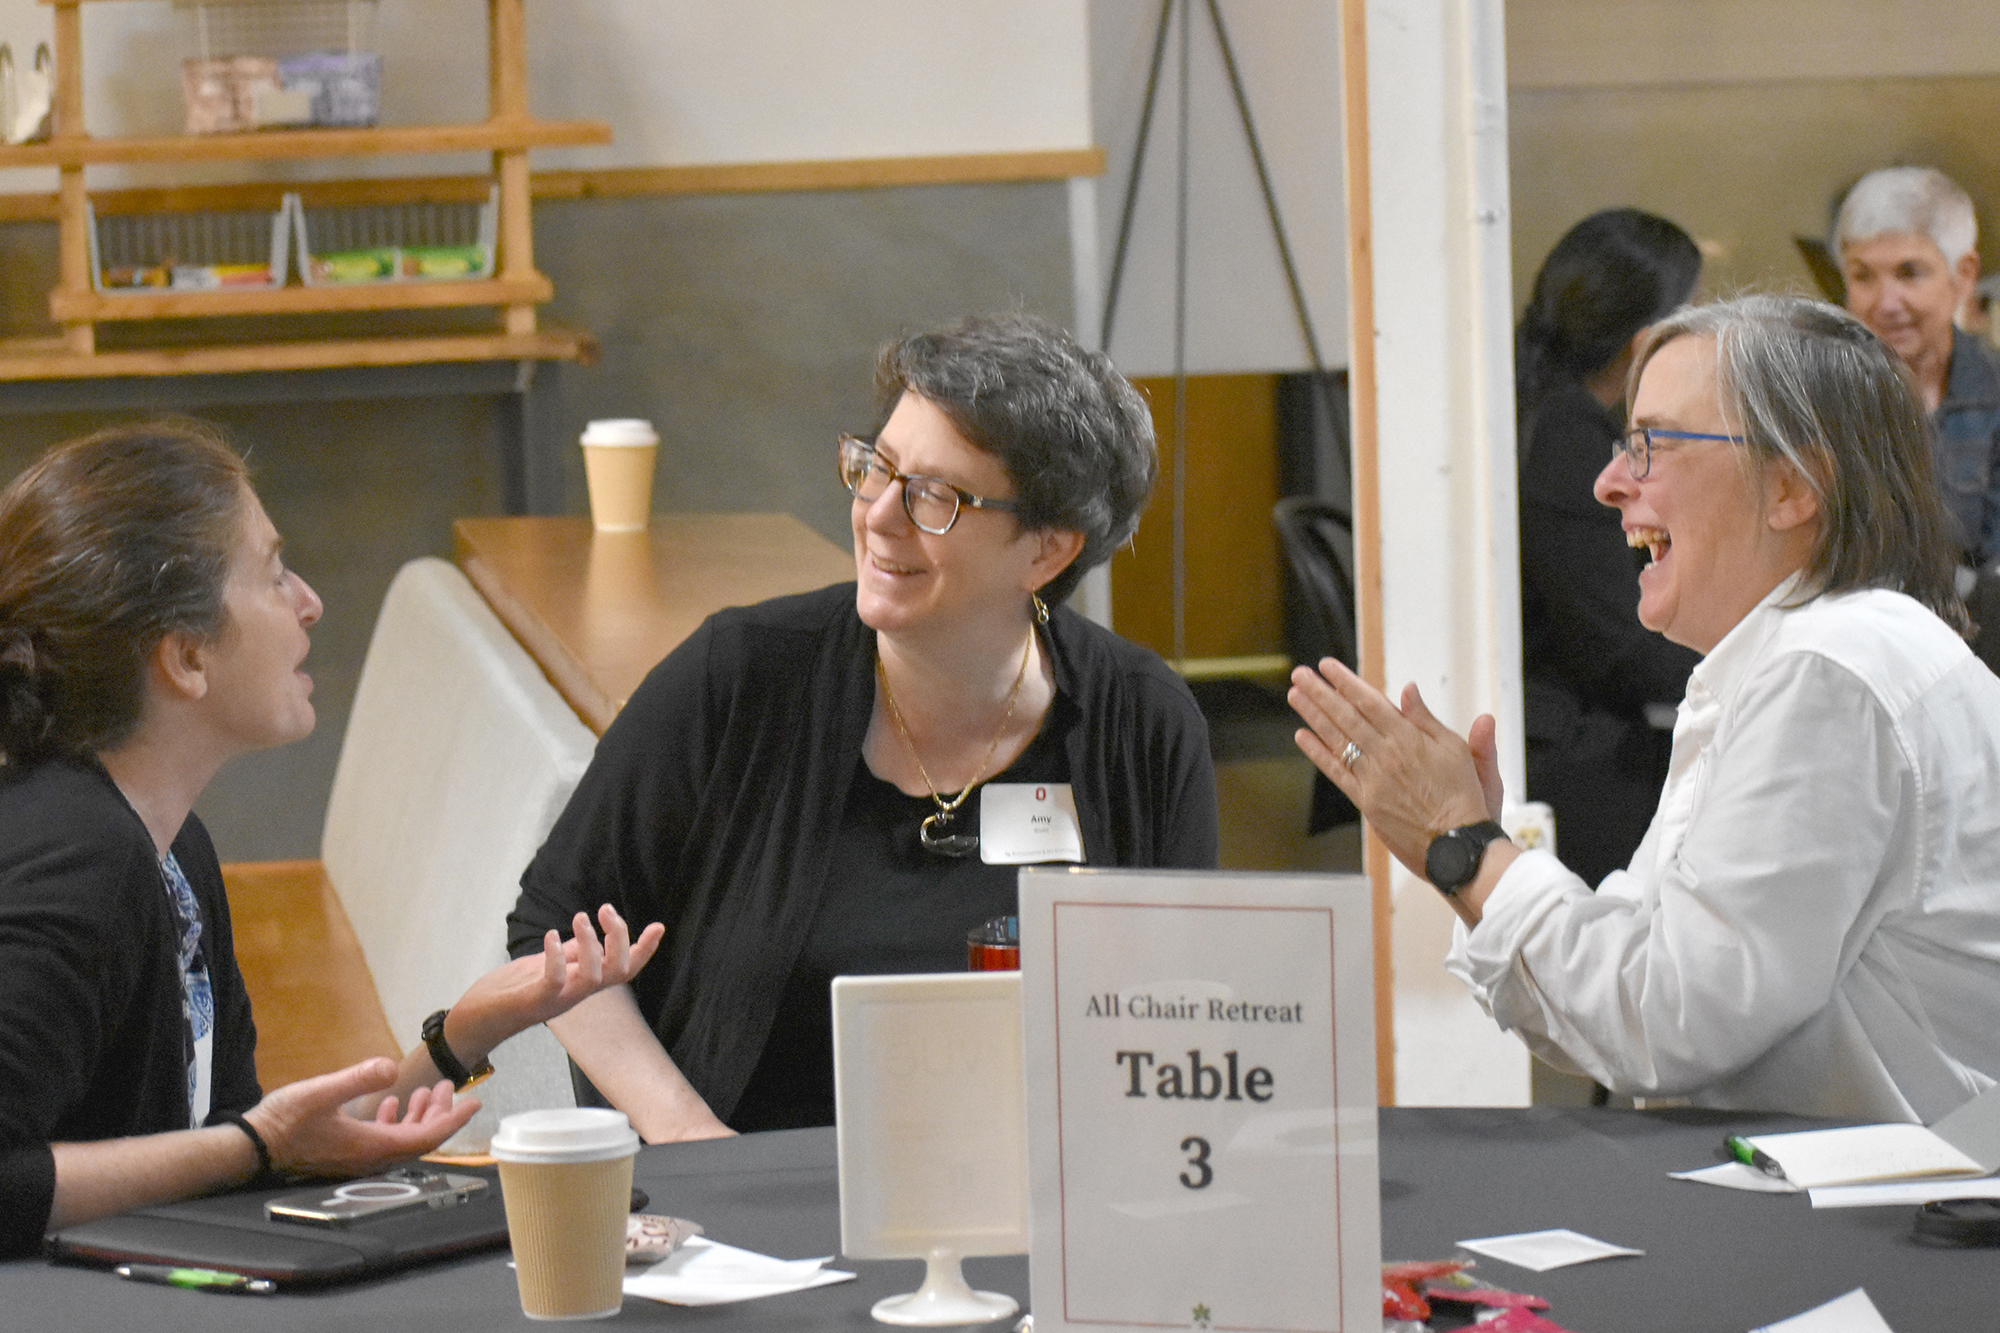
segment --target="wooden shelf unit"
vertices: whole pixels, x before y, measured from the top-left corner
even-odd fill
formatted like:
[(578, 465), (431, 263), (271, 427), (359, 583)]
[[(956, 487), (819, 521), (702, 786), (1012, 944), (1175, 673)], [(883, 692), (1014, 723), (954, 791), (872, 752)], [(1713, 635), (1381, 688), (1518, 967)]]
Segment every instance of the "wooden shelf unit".
[[(552, 285), (534, 266), (528, 151), (533, 148), (609, 143), (609, 125), (595, 121), (537, 121), (528, 113), (523, 0), (489, 0), (489, 113), (486, 121), (464, 124), (168, 136), (92, 137), (83, 126), (81, 5), (92, 0), (41, 0), (54, 10), (55, 131), (48, 143), (0, 148), (0, 167), (56, 166), (60, 280), (50, 295), (50, 315), (63, 329), (59, 338), (0, 340), (0, 381), (130, 375), (157, 375), (496, 359), (588, 359), (594, 346), (586, 334), (539, 330), (536, 306), (552, 298)], [(96, 291), (91, 270), (86, 168), (107, 163), (206, 162), (427, 154), (470, 150), (492, 152), (492, 177), (499, 183), (495, 276), (484, 280), (386, 283), (363, 286), (106, 293)], [(98, 351), (95, 327), (98, 322), (466, 307), (497, 307), (494, 332)]]

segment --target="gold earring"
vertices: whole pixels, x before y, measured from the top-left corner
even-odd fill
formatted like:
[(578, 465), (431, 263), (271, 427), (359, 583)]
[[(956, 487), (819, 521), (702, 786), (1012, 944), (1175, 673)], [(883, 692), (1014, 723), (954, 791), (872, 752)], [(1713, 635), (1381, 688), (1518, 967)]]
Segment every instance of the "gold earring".
[(1046, 604), (1037, 592), (1031, 592), (1031, 603), (1037, 624), (1047, 625), (1051, 614)]

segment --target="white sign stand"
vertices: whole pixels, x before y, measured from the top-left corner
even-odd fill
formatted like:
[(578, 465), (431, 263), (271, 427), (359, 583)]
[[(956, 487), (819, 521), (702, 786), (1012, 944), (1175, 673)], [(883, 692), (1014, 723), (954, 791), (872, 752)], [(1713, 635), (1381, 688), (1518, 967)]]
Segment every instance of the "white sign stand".
[(871, 1312), (878, 1321), (906, 1325), (968, 1325), (1005, 1318), (1018, 1308), (1011, 1296), (971, 1290), (961, 1273), (962, 1256), (1021, 1254), (1028, 1249), (1026, 1136), (1023, 1115), (1020, 986), (1017, 972), (839, 977), (832, 982), (842, 1253), (857, 1259), (924, 1258), (928, 1271), (919, 1291), (878, 1301)]
[(1369, 884), (1361, 877), (1030, 869), (1021, 873), (1019, 901), (1033, 1231), (1031, 1274), (1037, 1331), (1186, 1328), (1327, 1333), (1372, 1333), (1380, 1328), (1380, 1255)]

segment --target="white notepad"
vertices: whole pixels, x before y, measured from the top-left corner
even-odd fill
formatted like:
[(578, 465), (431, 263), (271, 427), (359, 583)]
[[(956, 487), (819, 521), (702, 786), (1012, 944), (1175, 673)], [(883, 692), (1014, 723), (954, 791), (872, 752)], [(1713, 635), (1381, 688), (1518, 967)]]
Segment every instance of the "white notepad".
[(1746, 1136), (1751, 1144), (1776, 1160), (1791, 1183), (1804, 1188), (1928, 1177), (1980, 1176), (1986, 1173), (1981, 1164), (1928, 1128), (1917, 1124), (1895, 1123), (1765, 1135)]
[(2000, 1169), (2000, 1086), (1993, 1087), (1929, 1127), (1904, 1123), (1871, 1125), (1746, 1137), (1750, 1143), (1777, 1161), (1790, 1183), (1803, 1188), (1863, 1184), (1883, 1181), (1986, 1176)]

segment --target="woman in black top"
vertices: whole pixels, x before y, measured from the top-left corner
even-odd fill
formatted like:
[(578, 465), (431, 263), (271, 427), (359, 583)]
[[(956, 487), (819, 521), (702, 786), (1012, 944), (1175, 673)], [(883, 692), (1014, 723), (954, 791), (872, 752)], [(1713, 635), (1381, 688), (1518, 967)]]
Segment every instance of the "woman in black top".
[[(214, 436), (188, 423), (107, 430), (53, 449), (0, 493), (0, 1257), (33, 1252), (45, 1229), (246, 1182), (263, 1170), (359, 1175), (436, 1147), (477, 1111), (477, 1100), (455, 1099), (421, 1043), (400, 1064), (379, 1058), (261, 1095), (254, 1070), (255, 1025), (232, 951), (228, 905), (215, 852), (191, 805), (230, 757), (304, 737), (315, 723), (303, 661), (321, 602), (281, 558), (279, 537), (248, 484), (242, 462)], [(625, 981), (656, 947), (657, 930), (628, 945), (623, 922), (606, 908), (602, 946), (579, 915), (574, 946), (547, 937), (542, 952), (488, 973), (449, 1011), (444, 1041), (470, 1067), (502, 1039), (562, 1010), (601, 984)]]
[(1631, 208), (1594, 213), (1567, 232), (1543, 263), (1516, 335), (1527, 796), (1553, 806), (1561, 858), (1590, 885), (1627, 864), (1651, 820), (1666, 773), (1671, 734), (1647, 718), (1678, 703), (1697, 655), (1645, 629), (1637, 620), (1638, 567), (1615, 512), (1593, 499), (1592, 486), (1624, 428), (1624, 392), (1634, 348), (1648, 327), (1688, 300), (1699, 276), (1700, 254), (1686, 232), (1664, 219)]
[[(716, 614), (652, 672), (607, 731), (579, 788), (527, 872), (510, 927), (518, 950), (569, 918), (578, 902), (612, 901), (629, 920), (665, 922), (662, 960), (629, 987), (604, 992), (552, 1025), (585, 1075), (650, 1141), (832, 1122), (828, 981), (835, 974), (963, 970), (967, 929), (1013, 908), (1016, 864), (1065, 858), (1099, 866), (1214, 866), (1218, 841), (1205, 725), (1185, 685), (1156, 657), (1067, 610), (1062, 599), (1132, 533), (1157, 469), (1148, 408), (1109, 362), (1040, 320), (1018, 315), (973, 320), (891, 345), (877, 366), (884, 421), (869, 439), (842, 438), (836, 460), (850, 493), (858, 582)], [(1067, 828), (1075, 854), (1034, 842), (1033, 827)], [(1053, 810), (1052, 825), (1030, 826), (1028, 812)]]

